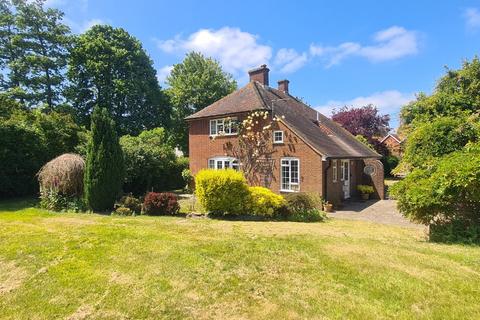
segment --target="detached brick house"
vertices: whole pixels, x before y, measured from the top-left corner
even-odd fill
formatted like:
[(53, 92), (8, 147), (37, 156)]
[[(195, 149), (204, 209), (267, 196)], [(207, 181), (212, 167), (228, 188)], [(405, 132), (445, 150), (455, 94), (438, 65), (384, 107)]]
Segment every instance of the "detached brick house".
[(384, 175), (382, 163), (378, 159), (382, 157), (358, 141), (347, 131), (331, 120), (289, 94), (289, 80), (278, 81), (278, 89), (269, 87), (269, 70), (264, 64), (260, 68), (249, 71), (250, 81), (247, 85), (185, 119), (189, 125), (189, 146), (190, 168), (194, 176), (199, 170), (206, 168), (222, 169), (227, 168), (238, 169), (243, 165), (229, 153), (226, 145), (238, 143), (238, 132), (235, 123), (243, 121), (252, 111), (267, 111), (270, 116), (280, 118), (275, 124), (272, 135), (273, 154), (271, 158), (271, 178), (263, 180), (261, 184), (277, 193), (300, 192), (316, 192), (329, 201), (337, 205), (344, 200), (357, 195), (356, 185), (367, 184), (374, 186), (377, 198), (384, 199)]
[(382, 144), (387, 148), (392, 155), (401, 158), (403, 154), (403, 151), (404, 139), (401, 139), (398, 135), (391, 133), (387, 135), (379, 142)]

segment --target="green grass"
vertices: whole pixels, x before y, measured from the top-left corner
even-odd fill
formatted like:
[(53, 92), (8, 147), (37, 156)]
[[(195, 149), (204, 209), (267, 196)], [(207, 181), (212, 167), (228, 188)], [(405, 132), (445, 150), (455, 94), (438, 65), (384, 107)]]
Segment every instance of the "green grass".
[(480, 315), (480, 247), (426, 243), (422, 230), (388, 226), (357, 221), (331, 220), (325, 223), (249, 222), (169, 217), (114, 217), (89, 214), (58, 214), (32, 208), (30, 201), (0, 203), (0, 319), (241, 319), (304, 319), (308, 318), (377, 319), (478, 319)]

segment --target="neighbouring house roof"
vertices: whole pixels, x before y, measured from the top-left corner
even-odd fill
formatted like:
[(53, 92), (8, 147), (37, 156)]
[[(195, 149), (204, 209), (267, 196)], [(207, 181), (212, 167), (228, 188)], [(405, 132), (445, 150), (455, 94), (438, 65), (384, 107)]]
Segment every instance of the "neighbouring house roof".
[(388, 134), (379, 142), (382, 143), (388, 138), (391, 137), (396, 141), (399, 143), (403, 143), (404, 139), (403, 141), (397, 134), (393, 133), (390, 133)]
[(196, 113), (186, 118), (186, 120), (191, 120), (208, 117), (212, 117), (258, 110), (268, 110), (273, 112), (277, 116), (282, 117), (283, 122), (308, 144), (325, 158), (380, 158), (380, 155), (360, 142), (346, 130), (338, 124), (305, 104), (301, 101), (287, 93), (261, 84), (255, 81), (252, 81), (242, 88), (234, 92)]

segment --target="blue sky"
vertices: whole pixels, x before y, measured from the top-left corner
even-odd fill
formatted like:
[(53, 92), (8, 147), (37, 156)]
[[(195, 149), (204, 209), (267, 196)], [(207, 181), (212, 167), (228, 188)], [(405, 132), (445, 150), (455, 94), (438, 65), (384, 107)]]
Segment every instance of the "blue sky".
[(83, 32), (94, 24), (105, 23), (124, 28), (141, 41), (154, 62), (161, 84), (173, 64), (180, 62), (187, 51), (193, 50), (200, 51), (219, 60), (225, 70), (233, 74), (241, 86), (247, 82), (246, 71), (267, 62), (270, 69), (270, 85), (275, 87), (277, 79), (290, 79), (290, 92), (328, 115), (331, 109), (345, 105), (356, 106), (373, 103), (383, 112), (392, 116), (391, 127), (398, 125), (398, 112), (401, 106), (413, 98), (416, 92), (431, 92), (437, 79), (444, 73), (444, 66), (458, 69), (463, 59), (470, 59), (480, 52), (480, 1), (269, 1), (195, 1), (47, 0), (47, 5), (61, 9), (66, 13), (66, 21), (76, 33)]

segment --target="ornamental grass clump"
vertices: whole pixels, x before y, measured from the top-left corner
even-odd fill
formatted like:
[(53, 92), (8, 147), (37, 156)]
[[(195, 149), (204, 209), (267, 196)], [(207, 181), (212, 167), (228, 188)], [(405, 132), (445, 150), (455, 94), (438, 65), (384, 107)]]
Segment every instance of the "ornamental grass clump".
[(40, 206), (46, 209), (56, 211), (68, 210), (69, 211), (82, 211), (84, 208), (82, 199), (83, 187), (83, 178), (85, 167), (85, 162), (81, 156), (76, 154), (64, 154), (50, 161), (41, 168), (37, 175), (40, 187)]
[(67, 196), (81, 196), (83, 192), (83, 178), (85, 167), (85, 161), (80, 155), (74, 154), (64, 154), (45, 164), (40, 170), (37, 175), (40, 186), (40, 192), (44, 192), (52, 190)]

